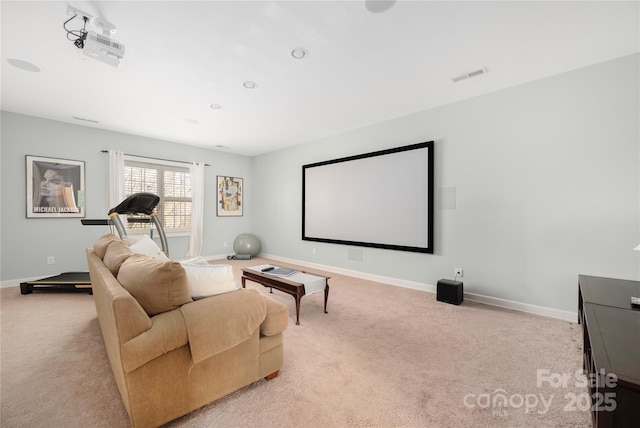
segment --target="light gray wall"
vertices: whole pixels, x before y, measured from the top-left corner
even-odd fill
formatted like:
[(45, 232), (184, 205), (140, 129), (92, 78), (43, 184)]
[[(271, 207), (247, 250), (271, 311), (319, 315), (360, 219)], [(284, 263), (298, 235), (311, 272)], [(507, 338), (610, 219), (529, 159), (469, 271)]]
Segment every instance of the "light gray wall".
[[(433, 285), (441, 278), (452, 278), (455, 266), (464, 268), (464, 291), (523, 303), (576, 312), (578, 273), (640, 280), (640, 253), (631, 249), (640, 243), (639, 56), (634, 55), (382, 123), (253, 158), (254, 229), (263, 242), (263, 251), (273, 255)], [(435, 139), (435, 254), (431, 255), (301, 241), (301, 166), (310, 163)], [(359, 203), (357, 193), (352, 203)], [(353, 222), (367, 222), (364, 217)]]
[[(639, 56), (635, 55), (430, 110), (254, 158), (248, 158), (161, 141), (2, 112), (1, 149), (1, 281), (57, 274), (64, 271), (87, 270), (83, 252), (105, 229), (80, 225), (79, 219), (25, 219), (25, 154), (84, 160), (86, 164), (87, 218), (103, 218), (110, 207), (106, 203), (107, 160), (101, 149), (118, 149), (133, 154), (210, 163), (205, 176), (211, 190), (206, 191), (204, 255), (229, 254), (236, 235), (250, 230), (261, 238), (264, 253), (310, 262), (433, 285), (441, 278), (452, 278), (454, 267), (464, 267), (465, 291), (530, 304), (576, 312), (578, 273), (640, 280), (640, 253), (630, 250), (640, 242)], [(435, 254), (431, 255), (301, 241), (301, 165), (309, 163), (435, 139), (436, 169)], [(245, 217), (219, 218), (215, 216), (215, 175), (231, 175), (245, 178)], [(170, 238), (171, 257), (180, 258), (186, 252), (187, 238)], [(56, 265), (46, 265), (48, 255), (56, 256)]]
[[(229, 175), (244, 178), (245, 201), (250, 201), (252, 188), (251, 159), (246, 157), (158, 140), (35, 118), (3, 111), (1, 118), (1, 203), (1, 281), (47, 276), (69, 271), (87, 271), (84, 249), (92, 245), (96, 238), (110, 230), (106, 227), (82, 226), (79, 219), (49, 218), (26, 219), (26, 198), (25, 154), (85, 161), (86, 185), (86, 218), (106, 218), (110, 208), (107, 204), (108, 157), (100, 150), (107, 149), (121, 150), (129, 154), (192, 162), (197, 161), (211, 164), (205, 170), (205, 215), (203, 255), (233, 254), (233, 241), (238, 234), (251, 231), (251, 203), (246, 203), (243, 217), (216, 217), (216, 175)], [(168, 240), (171, 259), (180, 259), (187, 253), (188, 237), (175, 237)], [(47, 256), (54, 256), (56, 264), (47, 266)], [(228, 247), (223, 247), (226, 240)]]

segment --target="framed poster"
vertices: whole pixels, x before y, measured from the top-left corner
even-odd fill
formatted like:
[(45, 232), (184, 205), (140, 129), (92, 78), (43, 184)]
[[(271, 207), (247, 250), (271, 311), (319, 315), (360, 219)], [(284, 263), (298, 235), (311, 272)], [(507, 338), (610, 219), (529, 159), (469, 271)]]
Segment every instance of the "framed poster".
[(224, 176), (217, 176), (218, 201), (217, 202), (217, 216), (243, 216), (243, 179), (241, 178)]
[(85, 163), (81, 161), (68, 160), (26, 155), (27, 203), (27, 218), (85, 218)]

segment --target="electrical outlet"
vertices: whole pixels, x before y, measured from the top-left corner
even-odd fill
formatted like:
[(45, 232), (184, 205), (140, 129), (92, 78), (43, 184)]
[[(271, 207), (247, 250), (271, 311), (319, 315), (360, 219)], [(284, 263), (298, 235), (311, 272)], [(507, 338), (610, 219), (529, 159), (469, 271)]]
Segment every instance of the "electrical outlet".
[(462, 278), (463, 276), (463, 269), (461, 268), (455, 268), (454, 271), (454, 277), (457, 278)]
[(55, 264), (55, 257), (53, 256), (48, 256), (47, 259), (47, 264), (51, 265)]
[(313, 248), (312, 251), (312, 255), (316, 255), (317, 253), (316, 248)]
[(224, 241), (223, 246), (226, 248), (228, 246), (228, 242), (226, 241)]

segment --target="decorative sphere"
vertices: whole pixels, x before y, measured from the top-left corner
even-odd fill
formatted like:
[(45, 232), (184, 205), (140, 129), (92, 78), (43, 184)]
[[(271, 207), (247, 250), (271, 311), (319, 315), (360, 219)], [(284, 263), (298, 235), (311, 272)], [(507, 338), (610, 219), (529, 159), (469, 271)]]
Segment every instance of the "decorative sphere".
[(239, 235), (238, 235), (234, 241), (233, 247), (236, 254), (248, 254), (252, 256), (256, 256), (260, 252), (261, 244), (259, 239), (255, 235), (248, 233), (244, 233)]

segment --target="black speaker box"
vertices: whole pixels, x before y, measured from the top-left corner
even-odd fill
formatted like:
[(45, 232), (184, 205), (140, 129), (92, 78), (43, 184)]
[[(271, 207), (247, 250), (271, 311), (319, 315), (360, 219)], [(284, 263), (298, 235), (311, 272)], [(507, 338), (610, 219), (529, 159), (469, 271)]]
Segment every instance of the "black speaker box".
[(444, 279), (440, 279), (437, 284), (437, 301), (440, 301), (453, 304), (458, 305), (463, 302), (463, 284), (462, 282)]

